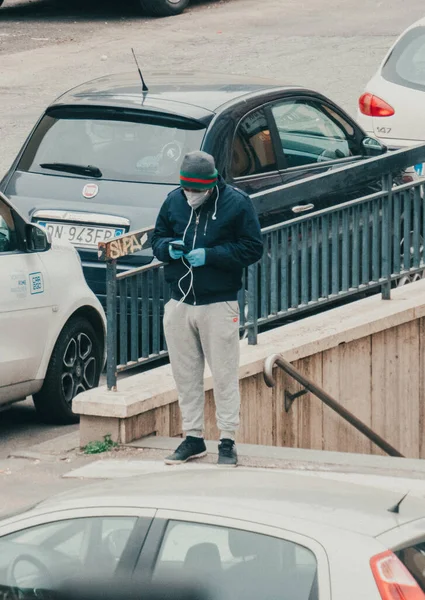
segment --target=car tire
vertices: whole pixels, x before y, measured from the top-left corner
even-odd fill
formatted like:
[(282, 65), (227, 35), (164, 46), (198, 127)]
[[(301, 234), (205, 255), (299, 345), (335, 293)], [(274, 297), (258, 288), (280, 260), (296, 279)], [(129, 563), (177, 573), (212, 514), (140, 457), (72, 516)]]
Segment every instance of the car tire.
[(173, 16), (182, 13), (189, 4), (189, 0), (136, 0), (143, 12), (152, 16), (159, 17)]
[(83, 317), (76, 317), (70, 319), (61, 332), (55, 344), (42, 388), (33, 398), (36, 411), (43, 422), (51, 424), (69, 424), (78, 422), (78, 416), (72, 412), (72, 400), (80, 392), (97, 387), (101, 373), (103, 349), (94, 329), (89, 320)]

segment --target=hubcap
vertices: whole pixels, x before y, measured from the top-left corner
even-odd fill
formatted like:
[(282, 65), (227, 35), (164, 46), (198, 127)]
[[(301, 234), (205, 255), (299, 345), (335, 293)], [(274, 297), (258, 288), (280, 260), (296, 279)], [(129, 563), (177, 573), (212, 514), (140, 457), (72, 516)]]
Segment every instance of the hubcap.
[(397, 287), (401, 287), (410, 283), (411, 281), (410, 277), (408, 276), (402, 276), (397, 282)]
[(66, 402), (71, 405), (73, 398), (78, 394), (94, 387), (96, 378), (96, 360), (92, 340), (84, 333), (79, 333), (70, 340), (64, 353), (63, 360), (63, 370), (61, 379), (62, 389)]
[[(419, 255), (421, 259), (422, 261), (424, 257), (424, 241), (422, 236), (419, 236)], [(404, 238), (402, 238), (400, 242), (400, 252), (402, 265), (404, 266)], [(409, 248), (410, 257), (410, 261), (412, 262), (414, 255), (414, 248), (412, 243)], [(410, 240), (414, 241), (413, 240), (413, 237), (414, 233), (412, 230), (410, 233)]]

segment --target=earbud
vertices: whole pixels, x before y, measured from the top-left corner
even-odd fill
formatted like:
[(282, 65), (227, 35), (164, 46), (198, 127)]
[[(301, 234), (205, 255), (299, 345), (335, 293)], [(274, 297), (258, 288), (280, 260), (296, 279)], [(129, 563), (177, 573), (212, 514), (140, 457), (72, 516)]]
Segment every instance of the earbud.
[(217, 218), (214, 214), (212, 217), (212, 221), (213, 219), (215, 221)]

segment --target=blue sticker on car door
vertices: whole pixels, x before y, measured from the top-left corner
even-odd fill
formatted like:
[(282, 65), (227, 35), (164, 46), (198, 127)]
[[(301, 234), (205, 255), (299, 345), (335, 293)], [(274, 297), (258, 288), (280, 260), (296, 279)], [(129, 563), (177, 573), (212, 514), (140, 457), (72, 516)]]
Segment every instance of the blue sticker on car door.
[(30, 287), (30, 291), (31, 295), (38, 294), (40, 294), (44, 292), (44, 283), (43, 276), (41, 272), (35, 272), (30, 274), (29, 275)]

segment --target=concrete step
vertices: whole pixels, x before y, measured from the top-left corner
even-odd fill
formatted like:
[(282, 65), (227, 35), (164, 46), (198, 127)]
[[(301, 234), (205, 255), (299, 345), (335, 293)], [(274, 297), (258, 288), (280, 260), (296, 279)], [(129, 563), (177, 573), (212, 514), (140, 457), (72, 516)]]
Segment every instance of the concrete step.
[[(320, 478), (387, 490), (396, 491), (403, 495), (407, 493), (421, 498), (425, 498), (425, 461), (419, 460), (390, 458), (383, 456), (376, 456), (265, 446), (238, 444), (239, 468), (255, 471), (269, 469), (284, 473), (289, 471), (302, 477)], [(129, 444), (127, 448), (135, 451), (127, 459), (122, 451), (118, 451), (116, 458), (103, 458), (66, 473), (63, 477), (68, 480), (80, 480), (119, 479), (129, 477), (141, 477), (161, 473), (170, 473), (199, 470), (209, 471), (216, 468), (217, 442), (207, 441), (208, 456), (179, 466), (166, 466), (162, 459), (180, 443), (180, 438), (148, 437)]]
[[(347, 453), (305, 449), (246, 444), (236, 444), (240, 461), (245, 466), (261, 466), (297, 469), (329, 471), (351, 473), (366, 473), (425, 479), (425, 460), (419, 459), (396, 458), (385, 456)], [(174, 438), (150, 436), (131, 442), (126, 446), (143, 449), (169, 451), (174, 450), (181, 441), (181, 438)], [(218, 443), (214, 441), (206, 441), (208, 453), (215, 455), (218, 453)]]

